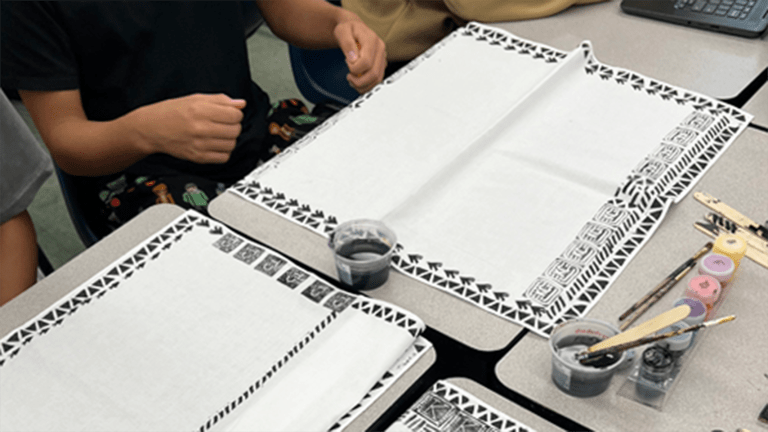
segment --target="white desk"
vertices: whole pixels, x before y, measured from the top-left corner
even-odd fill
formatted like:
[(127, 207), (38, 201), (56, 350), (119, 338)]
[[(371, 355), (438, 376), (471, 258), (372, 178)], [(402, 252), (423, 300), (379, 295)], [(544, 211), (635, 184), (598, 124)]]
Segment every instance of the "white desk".
[(768, 83), (764, 83), (760, 89), (747, 101), (743, 108), (746, 111), (754, 115), (752, 123), (761, 127), (768, 128)]
[[(131, 249), (162, 228), (184, 212), (182, 208), (174, 205), (162, 204), (151, 207), (121, 228), (105, 238), (5, 305), (0, 310), (0, 335), (4, 336), (32, 318)], [(364, 430), (372, 423), (434, 363), (436, 356), (435, 350), (431, 347), (412, 367), (368, 408), (349, 424), (345, 430)]]
[[(738, 318), (733, 322), (707, 330), (668, 397), (662, 413), (616, 394), (630, 369), (617, 374), (606, 392), (596, 397), (581, 399), (569, 396), (557, 389), (551, 380), (551, 367), (548, 341), (535, 335), (526, 335), (496, 366), (497, 377), (509, 388), (587, 427), (599, 430), (713, 430), (759, 429), (756, 418), (768, 399), (767, 361), (768, 355), (768, 339), (759, 333), (768, 327), (768, 316), (765, 311), (768, 293), (764, 286), (768, 278), (768, 270), (744, 257), (738, 270), (738, 276), (719, 312), (719, 317), (734, 313)], [(655, 234), (587, 317), (616, 323), (620, 314), (710, 239), (692, 226), (709, 211), (689, 194), (682, 202), (672, 208)], [(762, 221), (768, 210), (768, 134), (750, 127), (726, 152), (694, 189), (707, 192), (756, 220)], [(640, 322), (669, 309), (672, 302), (684, 292), (682, 283), (640, 318)]]
[(727, 100), (736, 96), (768, 66), (768, 46), (765, 34), (759, 39), (750, 39), (697, 29), (625, 14), (620, 9), (620, 2), (616, 0), (607, 2), (570, 8), (554, 16), (541, 19), (493, 24), (518, 36), (549, 45), (562, 50), (570, 50), (586, 39), (593, 41), (596, 57), (602, 62), (638, 72), (667, 83), (723, 100)]

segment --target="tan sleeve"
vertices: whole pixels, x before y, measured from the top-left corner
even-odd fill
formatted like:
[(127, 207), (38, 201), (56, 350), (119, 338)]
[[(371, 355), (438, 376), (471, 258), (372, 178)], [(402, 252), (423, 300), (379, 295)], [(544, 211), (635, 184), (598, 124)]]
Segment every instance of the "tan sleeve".
[(452, 27), (446, 24), (446, 19), (462, 24), (464, 22), (450, 12), (442, 1), (425, 0), (342, 0), (342, 7), (355, 13), (386, 43), (387, 61), (400, 61), (409, 60), (419, 55), (450, 32)]
[(575, 4), (583, 4), (600, 2), (606, 0), (443, 0), (449, 10), (458, 16), (466, 20), (484, 22), (498, 22), (531, 19), (550, 16), (560, 12)]

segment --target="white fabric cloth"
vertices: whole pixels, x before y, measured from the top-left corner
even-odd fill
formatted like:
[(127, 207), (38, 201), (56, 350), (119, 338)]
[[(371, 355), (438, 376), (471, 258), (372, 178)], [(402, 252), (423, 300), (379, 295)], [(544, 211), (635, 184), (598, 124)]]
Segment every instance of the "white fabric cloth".
[[(192, 210), (75, 290), (67, 297), (0, 341), (0, 414), (2, 430), (58, 431), (219, 430), (326, 430), (355, 405), (413, 343), (423, 325), (415, 316), (395, 307), (350, 295), (334, 288), (274, 252), (246, 240)], [(383, 312), (378, 317), (370, 311), (376, 306)]]
[[(653, 213), (658, 225), (672, 200), (680, 200), (705, 170), (748, 124), (750, 116), (702, 95), (693, 94), (622, 69), (599, 64), (586, 42), (569, 54), (475, 23), (458, 31), (275, 160), (257, 169), (234, 191), (249, 199), (252, 195), (248, 185), (257, 185), (341, 221), (363, 217), (382, 220), (395, 231), (404, 249), (401, 262), (408, 261), (409, 253), (462, 275), (460, 284), (472, 288), (467, 291), (448, 285), (449, 291), (545, 334), (566, 314), (584, 314), (605, 290), (587, 269), (595, 266), (605, 267), (607, 257), (622, 249), (621, 269), (640, 245), (626, 246), (629, 235), (648, 240), (654, 229), (632, 226)], [(571, 299), (578, 298), (590, 284), (603, 288), (574, 309)], [(640, 196), (660, 197), (661, 217), (647, 198), (638, 206)], [(503, 311), (526, 303), (525, 315), (513, 315)], [(528, 320), (534, 307), (546, 308), (533, 325)], [(608, 284), (619, 272), (612, 269)], [(423, 280), (424, 271), (411, 273)], [(627, 184), (632, 193), (619, 192)], [(449, 273), (431, 281), (451, 278)]]

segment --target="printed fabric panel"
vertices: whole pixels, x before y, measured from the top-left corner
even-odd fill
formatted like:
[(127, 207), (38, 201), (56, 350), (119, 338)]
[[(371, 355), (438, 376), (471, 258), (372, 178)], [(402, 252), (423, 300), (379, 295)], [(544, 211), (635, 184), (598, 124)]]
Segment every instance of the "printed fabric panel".
[(394, 306), (341, 291), (278, 253), (196, 212), (190, 210), (72, 292), (0, 341), (0, 417), (8, 430), (254, 430), (254, 425), (271, 430), (327, 430), (347, 424), (364, 410), (431, 346), (419, 336), (425, 326), (415, 315)]
[(749, 123), (751, 116), (730, 105), (626, 70), (602, 64), (595, 57), (589, 41), (570, 52), (560, 51), (482, 24), (471, 23), (451, 35), (232, 187), (228, 191), (326, 237), (340, 222), (360, 218), (380, 219), (397, 233), (398, 243), (392, 266), (403, 273), (547, 337), (558, 323), (584, 315), (601, 297), (659, 225), (672, 204), (680, 201)]

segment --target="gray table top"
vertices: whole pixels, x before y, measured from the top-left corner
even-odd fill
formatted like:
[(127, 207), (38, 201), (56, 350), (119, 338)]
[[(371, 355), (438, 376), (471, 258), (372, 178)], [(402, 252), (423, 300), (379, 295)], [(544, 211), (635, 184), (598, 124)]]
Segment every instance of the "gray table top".
[(723, 100), (735, 97), (768, 66), (767, 34), (758, 39), (751, 39), (692, 28), (625, 14), (620, 9), (620, 1), (616, 1), (572, 7), (556, 15), (540, 19), (492, 24), (523, 38), (546, 44), (558, 49), (569, 51), (575, 49), (582, 40), (591, 40), (597, 59), (605, 64), (628, 69), (679, 87)]
[[(768, 339), (762, 333), (768, 326), (768, 317), (766, 313), (768, 270), (745, 257), (742, 261), (728, 295), (717, 316), (736, 315), (735, 321), (705, 331), (660, 412), (616, 394), (631, 369), (617, 373), (606, 393), (590, 398), (576, 398), (560, 392), (551, 381), (551, 358), (547, 340), (532, 334), (526, 335), (497, 365), (496, 374), (507, 387), (587, 427), (597, 430), (623, 430), (630, 424), (632, 430), (735, 430), (739, 428), (754, 430), (759, 412), (768, 401)], [(616, 323), (619, 315), (710, 239), (692, 226), (710, 211), (694, 199), (692, 193), (671, 209), (653, 237), (586, 317)], [(711, 194), (759, 223), (768, 217), (768, 134), (749, 127), (705, 175), (693, 190)], [(672, 301), (684, 294), (685, 279), (638, 321), (643, 321), (671, 308)]]
[[(754, 115), (752, 123), (765, 128), (768, 128), (768, 83), (765, 83), (746, 103), (743, 107), (743, 110)], [(767, 46), (765, 50), (768, 50)]]
[[(395, 304), (416, 314), (428, 325), (471, 347), (486, 351), (502, 349), (522, 330), (521, 326), (500, 318), (448, 293), (432, 287), (404, 274), (393, 271), (383, 286), (365, 293), (374, 298)], [(208, 210), (213, 217), (242, 232), (313, 268), (317, 271), (338, 280), (332, 254), (327, 245), (327, 239), (293, 222), (230, 193), (224, 193), (210, 202)]]
[[(184, 213), (184, 209), (175, 205), (161, 204), (149, 208), (118, 230), (106, 237), (0, 308), (0, 339), (41, 312), (147, 238)], [(427, 371), (436, 360), (435, 348), (431, 348), (370, 406), (344, 429), (352, 431), (366, 429), (377, 419), (419, 378)]]

